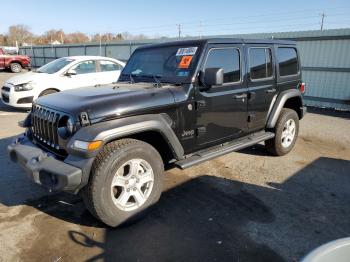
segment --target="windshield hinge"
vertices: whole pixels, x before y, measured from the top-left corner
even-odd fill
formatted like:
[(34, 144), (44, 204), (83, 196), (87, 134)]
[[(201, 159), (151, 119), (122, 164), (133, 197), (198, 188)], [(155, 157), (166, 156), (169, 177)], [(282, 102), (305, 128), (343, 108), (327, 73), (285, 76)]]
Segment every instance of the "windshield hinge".
[(81, 112), (79, 117), (80, 119), (81, 125), (84, 126), (90, 125), (90, 121), (87, 113), (85, 112)]

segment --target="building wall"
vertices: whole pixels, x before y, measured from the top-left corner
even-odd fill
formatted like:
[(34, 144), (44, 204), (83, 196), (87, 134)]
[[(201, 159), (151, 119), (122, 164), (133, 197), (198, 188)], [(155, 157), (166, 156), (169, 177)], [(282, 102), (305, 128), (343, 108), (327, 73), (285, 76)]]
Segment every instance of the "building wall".
[[(300, 53), (302, 69), (303, 80), (306, 84), (307, 88), (305, 95), (305, 103), (310, 106), (324, 107), (328, 107), (345, 110), (350, 110), (350, 29), (334, 29), (321, 31), (317, 30), (311, 31), (254, 34), (209, 36), (213, 37), (257, 38), (272, 38), (289, 39), (297, 41), (297, 45)], [(173, 39), (155, 39), (143, 41), (121, 41), (114, 43), (100, 44), (44, 46), (20, 47), (20, 53), (31, 56), (33, 67), (41, 66), (59, 57), (77, 55), (99, 55), (111, 57), (125, 61), (129, 58), (133, 51), (140, 45), (175, 40)]]

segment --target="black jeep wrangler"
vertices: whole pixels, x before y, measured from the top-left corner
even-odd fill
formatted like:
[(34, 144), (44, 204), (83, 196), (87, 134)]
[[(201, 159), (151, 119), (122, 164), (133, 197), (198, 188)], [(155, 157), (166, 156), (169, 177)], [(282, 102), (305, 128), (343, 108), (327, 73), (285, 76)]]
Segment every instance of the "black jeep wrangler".
[(297, 49), (294, 42), (277, 40), (207, 39), (172, 42), (139, 47), (132, 55), (122, 72), (118, 82), (114, 84), (81, 88), (42, 97), (35, 101), (31, 111), (21, 125), (27, 128), (25, 134), (7, 147), (12, 161), (18, 162), (35, 182), (53, 190), (62, 190), (74, 193), (80, 192), (88, 209), (95, 216), (108, 225), (115, 226), (133, 218), (158, 201), (161, 194), (164, 167), (169, 165), (186, 168), (221, 155), (265, 141), (266, 149), (279, 157), (292, 150), (298, 135), (299, 121), (307, 111), (303, 104), (301, 95), (306, 86), (301, 81), (301, 73)]

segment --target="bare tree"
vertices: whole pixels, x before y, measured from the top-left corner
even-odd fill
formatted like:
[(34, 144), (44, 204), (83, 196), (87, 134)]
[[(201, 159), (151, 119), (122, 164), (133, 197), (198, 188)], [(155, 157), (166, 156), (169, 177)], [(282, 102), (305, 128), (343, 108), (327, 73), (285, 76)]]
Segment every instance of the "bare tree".
[(70, 33), (66, 35), (66, 41), (64, 42), (71, 43), (85, 43), (89, 41), (89, 37), (83, 33), (79, 32), (73, 32), (75, 33)]
[(2, 34), (0, 34), (0, 46), (6, 46), (7, 44), (7, 36)]
[(14, 25), (9, 27), (8, 33), (7, 35), (8, 41), (7, 39), (7, 44), (15, 46), (17, 41), (18, 44), (21, 45), (27, 42), (32, 42), (34, 36), (30, 29), (27, 25), (20, 24), (18, 25)]
[(124, 40), (139, 40), (148, 39), (149, 37), (141, 33), (141, 34), (134, 35), (128, 32), (118, 33), (112, 33), (96, 34), (90, 37), (91, 39), (85, 34), (81, 32), (68, 33), (68, 34), (63, 31), (63, 29), (52, 29), (47, 31), (42, 35), (37, 36), (32, 33), (27, 25), (18, 24), (20, 25), (14, 25), (9, 27), (7, 34), (3, 35), (0, 34), (0, 45), (16, 45), (16, 40), (19, 45), (23, 45), (24, 43), (33, 44), (37, 44), (41, 45), (50, 44), (53, 42), (58, 41), (61, 43), (85, 43), (90, 41), (93, 42), (100, 42), (100, 41), (104, 43), (113, 41)]
[(91, 37), (91, 42), (99, 42), (101, 39), (101, 42), (108, 42), (120, 40), (123, 40), (123, 38), (122, 34), (118, 33), (118, 34), (109, 33), (105, 33), (103, 34), (96, 34)]
[(43, 41), (45, 41), (47, 43), (51, 43), (55, 41), (58, 41), (63, 44), (65, 40), (66, 35), (62, 29), (57, 30), (53, 29), (48, 31), (43, 35)]

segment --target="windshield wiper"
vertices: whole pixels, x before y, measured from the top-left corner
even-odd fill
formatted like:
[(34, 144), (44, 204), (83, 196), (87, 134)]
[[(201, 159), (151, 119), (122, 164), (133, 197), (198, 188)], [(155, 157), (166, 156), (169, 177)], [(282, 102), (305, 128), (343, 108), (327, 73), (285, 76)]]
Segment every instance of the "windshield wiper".
[(153, 79), (155, 83), (157, 88), (161, 87), (162, 85), (160, 79), (161, 78), (163, 77), (161, 75), (153, 74), (148, 74), (146, 75), (139, 75), (137, 76), (144, 77), (153, 78)]
[(135, 83), (135, 81), (132, 74), (130, 72), (129, 76), (130, 82), (131, 84)]
[[(128, 74), (123, 74), (120, 76), (127, 76), (129, 79), (131, 84), (136, 83), (134, 79), (134, 76), (137, 76), (132, 74), (132, 73)], [(114, 82), (116, 83), (119, 81)]]

